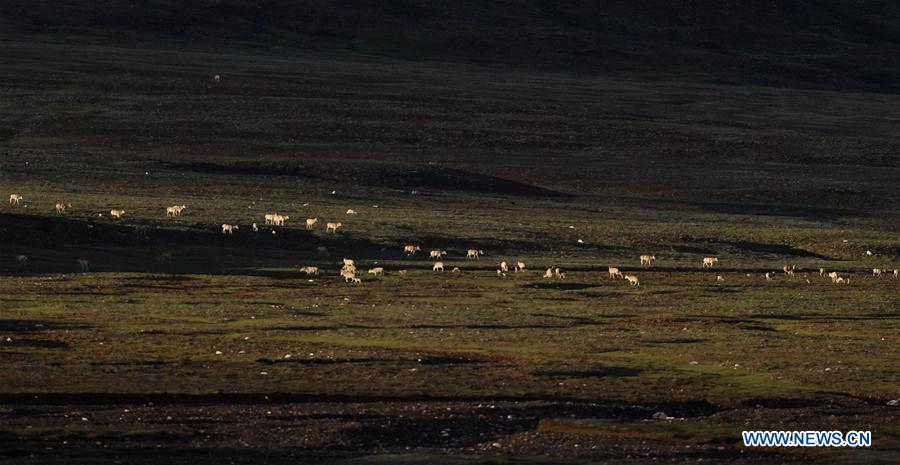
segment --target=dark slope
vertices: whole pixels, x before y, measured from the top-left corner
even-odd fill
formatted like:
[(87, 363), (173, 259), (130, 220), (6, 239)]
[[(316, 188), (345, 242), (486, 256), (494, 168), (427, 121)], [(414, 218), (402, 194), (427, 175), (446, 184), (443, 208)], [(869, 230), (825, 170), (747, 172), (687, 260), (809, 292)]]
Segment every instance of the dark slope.
[(179, 0), (98, 0), (89, 2), (40, 0), (6, 0), (0, 3), (1, 38), (98, 38), (111, 37), (128, 42), (155, 40), (191, 41), (207, 45), (237, 44), (323, 50), (343, 50), (407, 58), (524, 65), (550, 69), (572, 69), (596, 72), (633, 72), (721, 82), (777, 84), (808, 87), (868, 89), (895, 92), (900, 90), (900, 3), (888, 0), (761, 0), (619, 0), (599, 2), (586, 0), (508, 0), (504, 1), (460, 0), (450, 2), (433, 0), (252, 0), (187, 1)]

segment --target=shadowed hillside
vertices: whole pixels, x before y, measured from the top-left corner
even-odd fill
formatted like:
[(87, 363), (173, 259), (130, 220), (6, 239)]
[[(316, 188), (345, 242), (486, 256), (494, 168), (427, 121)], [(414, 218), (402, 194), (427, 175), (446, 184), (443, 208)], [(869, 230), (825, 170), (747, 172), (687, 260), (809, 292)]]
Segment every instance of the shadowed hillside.
[(7, 0), (0, 5), (0, 25), (7, 39), (33, 35), (70, 40), (73, 35), (96, 41), (108, 37), (145, 45), (148, 39), (198, 42), (210, 47), (228, 44), (356, 52), (420, 60), (425, 59), (524, 65), (547, 69), (572, 69), (600, 72), (621, 72), (684, 77), (724, 83), (756, 83), (825, 88), (874, 89), (893, 92), (900, 90), (900, 67), (895, 59), (900, 51), (900, 4), (889, 1), (853, 1), (771, 0), (751, 2), (736, 0), (619, 0), (607, 2), (518, 0), (496, 1), (466, 0), (447, 2), (431, 0), (362, 1), (220, 0), (194, 1), (166, 0), (139, 2), (124, 0), (101, 0), (94, 2), (66, 2), (47, 0)]

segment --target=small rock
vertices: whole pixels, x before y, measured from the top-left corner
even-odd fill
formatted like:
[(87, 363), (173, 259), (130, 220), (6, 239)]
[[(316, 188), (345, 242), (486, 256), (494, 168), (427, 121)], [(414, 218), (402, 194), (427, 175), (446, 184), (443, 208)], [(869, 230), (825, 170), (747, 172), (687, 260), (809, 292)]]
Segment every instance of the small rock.
[(886, 403), (887, 406), (892, 406), (892, 407), (896, 406), (900, 406), (900, 399), (893, 399), (895, 400), (891, 400)]
[(655, 413), (650, 417), (653, 419), (660, 420), (664, 420), (670, 418), (664, 412), (660, 411)]

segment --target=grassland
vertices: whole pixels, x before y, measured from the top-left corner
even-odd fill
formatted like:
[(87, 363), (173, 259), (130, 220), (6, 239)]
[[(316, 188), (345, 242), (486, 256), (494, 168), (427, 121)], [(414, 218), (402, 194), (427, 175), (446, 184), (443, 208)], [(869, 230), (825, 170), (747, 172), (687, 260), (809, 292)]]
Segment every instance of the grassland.
[[(247, 49), (205, 50), (79, 46), (10, 41), (0, 44), (1, 188), (26, 196), (22, 207), (0, 206), (0, 359), (6, 368), (0, 388), (0, 454), (15, 463), (97, 462), (236, 463), (278, 462), (405, 463), (713, 462), (718, 463), (895, 463), (900, 450), (900, 410), (885, 403), (900, 396), (900, 280), (869, 277), (872, 267), (900, 268), (896, 95), (711, 84), (431, 62), (416, 64), (363, 55), (279, 54)], [(741, 429), (873, 430), (876, 446), (866, 450), (750, 450), (737, 443)], [(459, 266), (463, 273), (432, 273), (428, 259), (401, 254), (404, 243), (448, 249), (447, 268)], [(389, 271), (353, 287), (336, 276), (342, 256)], [(250, 232), (268, 210), (291, 215), (286, 227)], [(639, 275), (642, 286), (632, 288), (605, 275), (610, 264)], [(530, 270), (500, 278), (494, 271), (500, 260), (525, 260)], [(851, 285), (836, 286), (818, 275), (819, 266), (851, 276)], [(554, 263), (569, 271), (566, 280), (543, 280), (541, 271)], [(795, 276), (761, 277), (787, 264), (802, 268)], [(184, 217), (164, 218), (165, 205), (188, 204)], [(656, 253), (654, 267), (641, 270), (636, 259), (642, 253)], [(710, 254), (721, 258), (715, 270), (701, 270), (699, 261)], [(309, 279), (296, 268), (319, 265), (326, 275)], [(218, 233), (223, 221), (242, 225), (233, 237)], [(463, 259), (469, 246), (486, 250), (478, 262)], [(324, 234), (325, 220), (345, 223), (339, 234)], [(115, 207), (127, 209), (121, 221), (98, 215)], [(51, 211), (60, 199), (74, 204), (66, 216)], [(320, 218), (316, 231), (302, 228), (305, 217)], [(90, 259), (91, 272), (79, 273), (77, 258)], [(173, 254), (172, 264), (156, 262), (161, 253)], [(660, 410), (675, 420), (650, 420)]]

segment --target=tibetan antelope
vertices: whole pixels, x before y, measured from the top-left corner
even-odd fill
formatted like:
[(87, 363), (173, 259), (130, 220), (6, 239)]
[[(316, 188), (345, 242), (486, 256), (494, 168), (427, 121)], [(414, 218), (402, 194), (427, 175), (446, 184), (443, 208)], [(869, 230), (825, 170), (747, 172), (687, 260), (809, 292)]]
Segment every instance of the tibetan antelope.
[(299, 267), (299, 271), (306, 274), (308, 276), (318, 276), (319, 272), (319, 268), (314, 266), (305, 266), (300, 268)]
[(609, 267), (608, 270), (609, 275), (610, 279), (621, 278), (623, 278), (623, 274), (621, 272), (618, 267)]
[(634, 286), (638, 286), (640, 285), (638, 277), (634, 275), (625, 275), (624, 278), (628, 281), (629, 285)]
[(440, 259), (442, 256), (447, 254), (448, 253), (444, 250), (436, 249), (430, 251), (429, 258), (436, 258)]
[(420, 247), (416, 245), (406, 244), (408, 245), (404, 245), (403, 252), (407, 254), (408, 255), (413, 255), (420, 250)]
[(640, 264), (643, 265), (650, 265), (652, 261), (656, 260), (656, 259), (655, 255), (641, 255), (640, 258)]
[(326, 232), (331, 232), (334, 234), (336, 234), (337, 229), (341, 227), (343, 223), (339, 222), (330, 222), (326, 224)]
[(368, 270), (368, 273), (371, 274), (378, 276), (379, 275), (384, 275), (385, 271), (383, 267), (376, 267)]
[(109, 212), (111, 217), (116, 218), (120, 218), (126, 213), (124, 209), (113, 209)]
[(478, 260), (480, 256), (484, 254), (485, 253), (481, 250), (477, 249), (468, 249), (467, 254), (467, 259), (474, 259)]
[(86, 272), (89, 271), (89, 261), (86, 259), (77, 259), (77, 261), (82, 272)]
[(222, 224), (221, 226), (223, 235), (224, 234), (233, 234), (233, 231), (239, 229), (239, 225), (226, 224)]
[(9, 199), (9, 204), (12, 205), (19, 205), (21, 200), (23, 200), (23, 196), (22, 195), (13, 193), (14, 194), (10, 194)]
[(517, 261), (515, 265), (515, 272), (525, 271), (526, 270), (526, 266), (524, 262), (522, 261)]
[(306, 221), (306, 229), (309, 230), (313, 229), (313, 226), (318, 222), (318, 218), (307, 218)]
[(57, 214), (61, 214), (65, 213), (72, 207), (70, 203), (57, 202), (55, 206)]
[(444, 263), (441, 261), (437, 261), (439, 262), (435, 262), (432, 269), (436, 272), (444, 272)]
[(505, 273), (506, 272), (508, 272), (509, 268), (507, 262), (505, 261), (501, 261), (500, 266), (500, 270)]
[(710, 268), (714, 266), (719, 261), (717, 257), (704, 257), (702, 263), (702, 267), (705, 268)]

